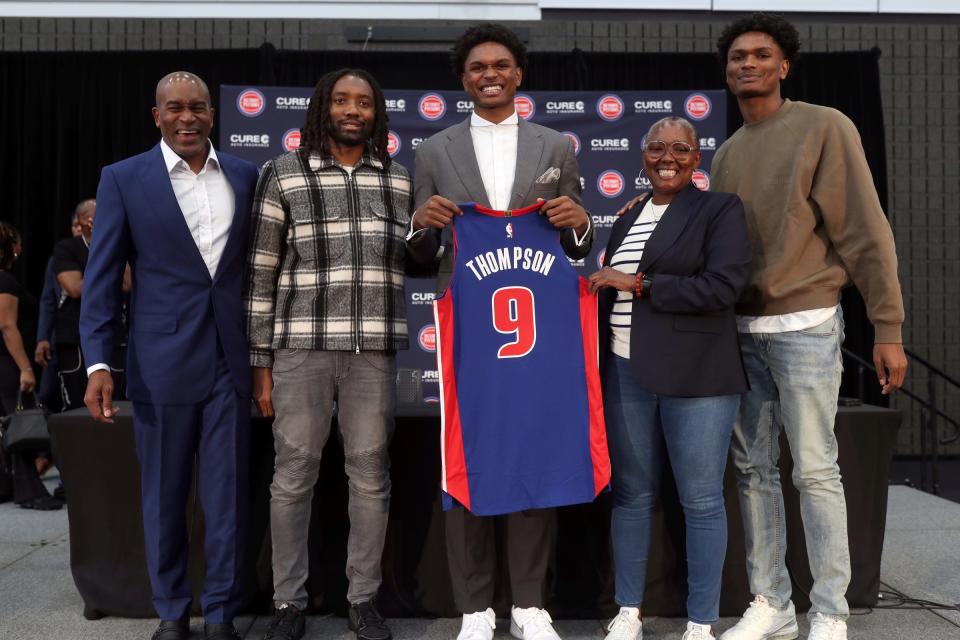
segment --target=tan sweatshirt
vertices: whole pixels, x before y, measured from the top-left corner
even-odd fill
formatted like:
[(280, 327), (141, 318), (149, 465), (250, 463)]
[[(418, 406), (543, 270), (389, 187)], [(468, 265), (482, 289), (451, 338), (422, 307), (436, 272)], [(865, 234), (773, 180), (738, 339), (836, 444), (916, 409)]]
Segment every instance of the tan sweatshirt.
[(865, 299), (868, 315), (875, 328), (876, 343), (900, 343), (904, 312), (893, 235), (878, 198), (856, 127), (845, 115), (831, 108), (787, 100), (775, 115), (759, 123), (743, 126), (719, 148), (712, 165), (714, 190), (735, 193), (743, 200), (754, 253), (751, 277), (735, 309), (739, 315), (775, 315), (837, 305), (841, 288), (852, 280)]

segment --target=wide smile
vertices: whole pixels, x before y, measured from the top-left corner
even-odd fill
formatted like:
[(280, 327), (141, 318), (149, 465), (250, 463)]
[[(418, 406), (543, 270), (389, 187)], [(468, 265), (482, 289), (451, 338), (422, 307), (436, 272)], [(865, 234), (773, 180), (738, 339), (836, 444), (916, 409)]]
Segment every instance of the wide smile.
[(198, 138), (200, 135), (200, 131), (197, 129), (192, 129), (182, 128), (176, 130), (176, 135), (181, 138), (185, 140), (190, 140)]
[(677, 176), (679, 170), (672, 168), (658, 168), (655, 172), (657, 176), (663, 180), (670, 180)]
[(501, 95), (504, 90), (504, 85), (497, 83), (495, 84), (485, 84), (480, 86), (480, 94), (486, 97), (497, 97)]

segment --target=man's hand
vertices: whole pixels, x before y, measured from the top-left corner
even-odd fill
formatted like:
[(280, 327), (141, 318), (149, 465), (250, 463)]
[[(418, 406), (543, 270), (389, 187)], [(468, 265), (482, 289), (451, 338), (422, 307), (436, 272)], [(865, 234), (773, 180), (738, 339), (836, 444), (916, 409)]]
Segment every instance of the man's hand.
[(451, 222), (456, 215), (462, 215), (462, 213), (455, 203), (438, 195), (434, 195), (429, 198), (420, 208), (415, 211), (413, 219), (413, 226), (414, 230), (419, 230), (425, 228), (443, 229)]
[(907, 368), (907, 359), (902, 344), (892, 343), (884, 343), (882, 344), (875, 344), (873, 352), (873, 361), (876, 368), (879, 383), (882, 387), (882, 394), (887, 395), (899, 389), (903, 384)]
[(634, 197), (626, 204), (622, 207), (616, 212), (616, 216), (621, 216), (623, 215), (641, 201), (645, 197), (645, 193)]
[(561, 196), (544, 202), (540, 211), (545, 215), (553, 226), (559, 229), (573, 228), (580, 236), (588, 230), (589, 219), (584, 208), (567, 196)]
[(252, 367), (252, 390), (253, 398), (261, 414), (265, 417), (274, 417), (274, 410), (272, 404), (272, 393), (273, 387), (271, 367)]
[(52, 350), (50, 342), (46, 340), (42, 340), (37, 343), (35, 354), (35, 361), (42, 367), (46, 367), (51, 359), (52, 357)]
[(634, 291), (636, 287), (636, 276), (624, 273), (608, 266), (590, 275), (588, 279), (591, 293), (595, 293), (600, 289), (604, 287), (612, 287), (621, 291)]
[(114, 386), (112, 375), (108, 370), (101, 369), (92, 373), (89, 378), (84, 399), (84, 403), (95, 420), (105, 423), (113, 423), (118, 410), (112, 407), (112, 397)]

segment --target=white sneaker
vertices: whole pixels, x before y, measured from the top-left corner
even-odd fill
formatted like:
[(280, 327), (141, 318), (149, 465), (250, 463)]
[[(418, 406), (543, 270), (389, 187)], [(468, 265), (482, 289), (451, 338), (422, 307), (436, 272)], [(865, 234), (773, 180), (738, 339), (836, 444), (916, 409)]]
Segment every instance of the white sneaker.
[(770, 605), (765, 597), (757, 595), (737, 624), (722, 634), (720, 640), (795, 640), (799, 634), (794, 605), (790, 601), (785, 609), (780, 610)]
[(511, 635), (522, 640), (561, 640), (552, 626), (552, 619), (546, 610), (534, 607), (528, 608), (522, 608), (512, 607), (510, 631)]
[(811, 616), (810, 621), (811, 625), (808, 640), (847, 640), (847, 626), (844, 620), (828, 617), (820, 613), (816, 613)]
[(460, 632), (457, 637), (457, 640), (492, 640), (494, 635), (495, 623), (495, 614), (492, 608), (488, 608), (484, 611), (477, 612), (470, 614), (464, 614), (462, 620), (462, 626)]
[(639, 609), (632, 607), (621, 607), (617, 616), (611, 621), (607, 627), (608, 633), (604, 640), (642, 640), (643, 635)]
[(686, 630), (682, 637), (682, 640), (711, 640), (715, 637), (712, 632), (711, 625), (706, 625), (695, 623), (688, 621)]

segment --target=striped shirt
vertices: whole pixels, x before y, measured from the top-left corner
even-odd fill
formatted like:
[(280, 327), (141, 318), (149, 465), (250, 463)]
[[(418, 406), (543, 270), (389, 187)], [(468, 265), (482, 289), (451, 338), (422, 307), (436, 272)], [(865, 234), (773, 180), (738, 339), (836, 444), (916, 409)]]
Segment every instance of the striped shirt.
[[(637, 219), (611, 258), (609, 265), (616, 270), (632, 275), (637, 273), (645, 245), (669, 205), (654, 205), (649, 197)], [(611, 350), (618, 356), (630, 359), (630, 332), (634, 291), (618, 291), (610, 316), (611, 336)]]
[(406, 349), (408, 345), (404, 290), (405, 234), (413, 210), (412, 185), (407, 169), (395, 162), (386, 170), (378, 159), (368, 155), (350, 172), (332, 158), (292, 151), (266, 163), (259, 178), (254, 204), (245, 302), (251, 366), (271, 367), (275, 349), (288, 348), (356, 352)]

